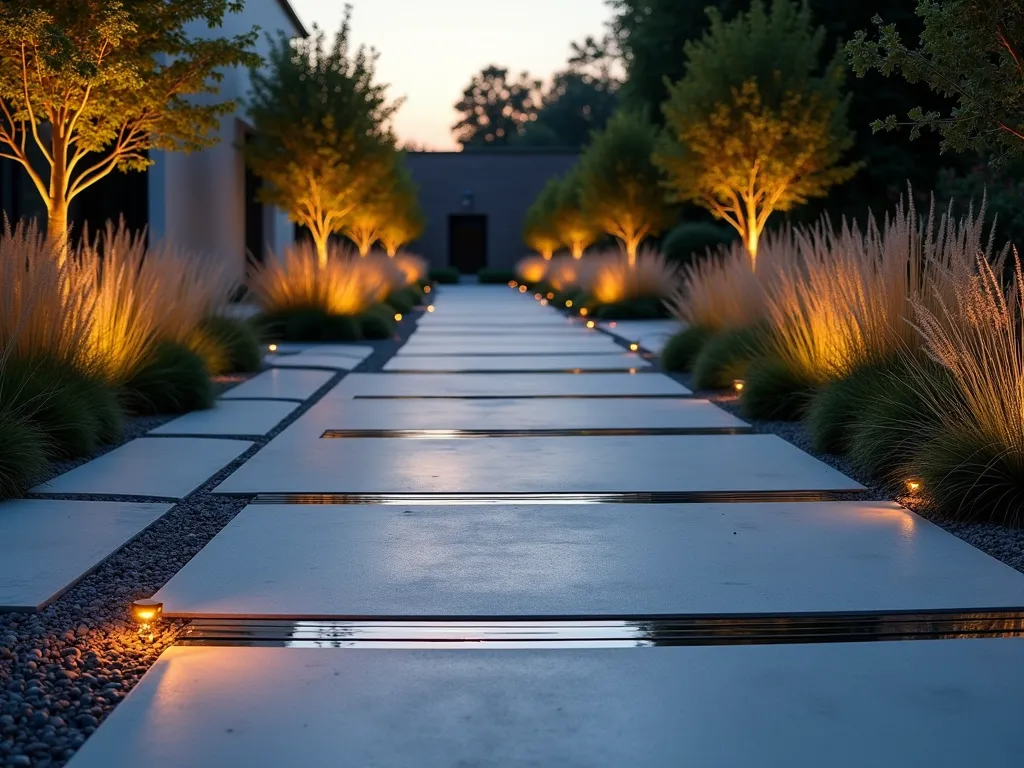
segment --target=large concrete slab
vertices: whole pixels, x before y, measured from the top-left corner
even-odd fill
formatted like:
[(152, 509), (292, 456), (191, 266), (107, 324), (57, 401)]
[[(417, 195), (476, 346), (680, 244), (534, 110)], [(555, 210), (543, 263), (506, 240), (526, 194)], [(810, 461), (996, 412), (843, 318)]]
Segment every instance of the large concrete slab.
[(642, 348), (654, 352), (659, 352), (671, 337), (682, 330), (683, 326), (679, 321), (672, 319), (666, 320), (626, 321), (603, 322), (599, 324), (603, 329), (626, 340), (638, 342)]
[(168, 511), (172, 505), (98, 501), (23, 499), (0, 503), (0, 611), (37, 611), (49, 604), (123, 545)]
[(70, 494), (94, 494), (120, 496), (137, 496), (180, 499), (186, 496), (251, 447), (253, 442), (223, 439), (161, 437), (136, 439), (32, 489), (35, 493)]
[(862, 768), (866, 766), (1017, 766), (1020, 761), (1020, 692), (1024, 686), (1024, 640), (992, 639), (846, 644), (674, 647), (628, 649), (450, 650), (170, 647), (71, 761), (70, 768), (223, 768), (227, 766), (287, 766), (299, 768), (339, 765), (409, 768), (566, 766), (575, 768), (697, 766), (787, 766), (791, 768)]
[(212, 409), (190, 412), (149, 431), (150, 435), (202, 435), (235, 436), (266, 435), (300, 406), (296, 403), (270, 400), (219, 400)]
[(356, 358), (345, 355), (321, 355), (309, 353), (301, 353), (288, 355), (273, 354), (265, 356), (265, 362), (270, 366), (278, 368), (293, 368), (322, 369), (340, 371), (348, 371), (358, 366), (362, 361)]
[(860, 490), (862, 486), (775, 435), (727, 435), (614, 437), (514, 437), (467, 439), (412, 440), (392, 438), (362, 438), (298, 441), (279, 438), (272, 441), (216, 488), (219, 493), (533, 493), (809, 491)]
[(310, 397), (334, 376), (332, 372), (324, 370), (290, 369), (275, 368), (264, 372), (232, 388), (221, 395), (220, 400), (239, 399), (283, 399), (304, 400)]
[[(707, 401), (689, 398), (654, 398), (638, 400), (616, 399), (482, 399), (442, 400), (429, 405), (414, 399), (387, 400), (358, 400), (331, 398), (318, 403), (300, 419), (302, 431), (318, 436), (326, 429), (349, 430), (521, 430), (539, 429), (558, 430), (581, 429), (733, 429), (747, 427), (746, 423)], [(295, 432), (298, 422), (288, 432)]]
[(623, 354), (623, 346), (604, 334), (589, 334), (580, 332), (575, 336), (549, 339), (542, 335), (501, 338), (495, 337), (464, 337), (440, 340), (424, 340), (412, 339), (399, 350), (399, 356), (448, 355), (502, 355), (557, 354), (600, 353)]
[(347, 376), (327, 394), (326, 398), (345, 397), (611, 397), (677, 396), (690, 394), (690, 390), (671, 378), (662, 374), (592, 373), (578, 375), (558, 373), (514, 373), (497, 376), (493, 374), (461, 374), (446, 376), (431, 374), (405, 374), (398, 376), (370, 373), (357, 373)]
[(408, 371), (468, 372), (479, 371), (560, 371), (635, 370), (649, 367), (650, 363), (638, 354), (626, 352), (618, 354), (595, 354), (483, 356), (459, 355), (422, 357), (398, 356), (391, 358), (384, 366), (384, 370), (397, 372)]
[(529, 506), (416, 506), (251, 505), (240, 514), (156, 594), (168, 615), (265, 618), (348, 618), (366, 616), (416, 618), (571, 617), (879, 612), (1024, 608), (1024, 575), (891, 502), (825, 502), (797, 503)]

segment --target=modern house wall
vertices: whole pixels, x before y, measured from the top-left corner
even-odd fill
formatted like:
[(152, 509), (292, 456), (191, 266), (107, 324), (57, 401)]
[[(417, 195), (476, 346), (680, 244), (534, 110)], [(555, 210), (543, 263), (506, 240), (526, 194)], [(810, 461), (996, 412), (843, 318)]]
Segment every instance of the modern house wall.
[[(260, 258), (267, 247), (278, 253), (294, 241), (294, 228), (283, 211), (271, 206), (255, 206), (247, 203), (246, 175), (241, 149), (249, 128), (244, 115), (244, 100), (250, 88), (248, 71), (239, 69), (225, 70), (217, 100), (234, 99), (240, 102), (235, 112), (222, 118), (217, 135), (220, 141), (212, 148), (192, 154), (152, 152), (153, 164), (149, 170), (149, 224), (151, 236), (191, 250), (235, 261), (241, 274), (244, 269), (248, 244)], [(224, 27), (211, 31), (202, 23), (186, 30), (193, 36), (242, 34), (257, 25), (261, 31), (255, 50), (264, 56), (269, 50), (268, 35), (275, 37), (280, 32), (292, 37), (306, 36), (306, 32), (286, 0), (246, 0), (244, 13), (228, 16)], [(247, 212), (260, 216), (258, 244), (247, 240)]]
[(474, 215), (486, 217), (486, 267), (510, 268), (528, 252), (521, 235), (524, 218), (527, 209), (550, 178), (567, 173), (578, 160), (578, 153), (570, 150), (497, 149), (459, 152), (410, 152), (406, 163), (419, 188), (419, 197), (427, 222), (423, 236), (408, 249), (427, 258), (432, 267), (451, 264), (453, 246), (459, 247), (450, 237), (451, 217)]

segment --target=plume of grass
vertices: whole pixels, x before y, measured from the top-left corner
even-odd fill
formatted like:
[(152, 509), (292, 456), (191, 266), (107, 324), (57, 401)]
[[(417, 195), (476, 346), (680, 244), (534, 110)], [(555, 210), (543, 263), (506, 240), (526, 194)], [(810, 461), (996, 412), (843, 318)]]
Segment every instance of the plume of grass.
[(545, 281), (550, 263), (549, 261), (538, 255), (528, 255), (518, 261), (514, 270), (521, 281), (529, 285), (535, 285)]
[(403, 282), (396, 288), (403, 288), (421, 283), (428, 278), (429, 266), (426, 260), (420, 256), (406, 251), (399, 251), (392, 259), (395, 266), (401, 271)]
[(581, 261), (578, 280), (580, 287), (600, 304), (609, 305), (635, 299), (665, 299), (672, 295), (679, 285), (681, 279), (679, 266), (668, 261), (664, 255), (654, 248), (640, 248), (632, 265), (624, 252), (618, 251), (591, 254)]
[(316, 309), (328, 315), (357, 316), (384, 299), (394, 286), (394, 273), (383, 261), (392, 262), (386, 256), (381, 259), (368, 257), (363, 258), (335, 247), (330, 248), (326, 265), (320, 267), (315, 249), (311, 244), (305, 242), (289, 248), (281, 257), (270, 256), (263, 264), (253, 264), (249, 280), (249, 287), (256, 301), (268, 317), (283, 317), (292, 313)]
[(547, 269), (544, 281), (558, 292), (563, 293), (571, 291), (578, 287), (581, 273), (581, 262), (569, 256), (556, 256), (552, 260), (544, 262)]
[[(955, 282), (952, 301), (933, 296), (937, 311), (920, 298), (914, 301), (915, 328), (920, 332), (928, 357), (949, 372), (951, 387), (922, 389), (924, 404), (939, 425), (933, 437), (922, 445), (915, 463), (925, 490), (941, 512), (954, 517), (983, 518), (1017, 525), (1024, 513), (1024, 275), (1017, 252), (1013, 252), (1013, 280), (1004, 288), (997, 270), (983, 254), (976, 256), (977, 276)], [(909, 354), (905, 360), (918, 381), (927, 374), (919, 359)]]
[(107, 381), (117, 384), (125, 383), (150, 362), (157, 345), (164, 341), (188, 345), (205, 317), (220, 313), (238, 287), (232, 273), (222, 260), (206, 259), (163, 245), (147, 248), (144, 232), (132, 233), (122, 225), (116, 228), (109, 222), (105, 230), (92, 240), (87, 239), (70, 260), (73, 288), (94, 295), (94, 317), (87, 345), (87, 355)]

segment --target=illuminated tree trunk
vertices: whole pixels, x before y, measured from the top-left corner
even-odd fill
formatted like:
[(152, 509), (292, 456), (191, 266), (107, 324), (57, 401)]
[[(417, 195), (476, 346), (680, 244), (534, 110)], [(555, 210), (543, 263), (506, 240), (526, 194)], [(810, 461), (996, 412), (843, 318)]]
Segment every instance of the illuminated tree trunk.
[(68, 232), (68, 202), (65, 198), (52, 199), (46, 200), (47, 208), (47, 235), (53, 241), (61, 244), (60, 252), (62, 256), (65, 255)]
[(585, 249), (583, 243), (580, 241), (574, 241), (570, 243), (570, 252), (573, 259), (577, 260), (582, 259)]
[(629, 267), (632, 268), (635, 266), (637, 254), (639, 246), (643, 239), (644, 233), (634, 233), (624, 239), (624, 243)]
[(746, 209), (744, 221), (745, 231), (741, 233), (743, 237), (744, 243), (750, 257), (751, 267), (752, 270), (756, 269), (756, 262), (759, 237), (761, 229), (758, 224), (759, 220), (757, 206), (754, 200), (750, 198), (745, 198)]
[(544, 260), (549, 261), (553, 258), (553, 249), (547, 248), (541, 250), (540, 254)]
[(318, 259), (318, 266), (322, 269), (326, 268), (328, 260), (328, 252), (329, 232), (319, 227), (310, 227), (311, 234), (315, 247)]

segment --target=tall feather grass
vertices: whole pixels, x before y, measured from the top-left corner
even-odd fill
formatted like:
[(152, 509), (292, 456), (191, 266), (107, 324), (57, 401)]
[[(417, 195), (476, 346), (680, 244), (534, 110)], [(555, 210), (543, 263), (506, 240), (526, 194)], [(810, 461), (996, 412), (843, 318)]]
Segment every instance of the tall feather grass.
[(934, 202), (927, 217), (919, 219), (912, 203), (898, 205), (895, 214), (879, 225), (872, 219), (865, 230), (845, 222), (837, 229), (826, 219), (813, 228), (794, 230), (795, 263), (775, 273), (766, 290), (766, 318), (770, 327), (768, 349), (799, 379), (821, 385), (845, 376), (862, 365), (884, 364), (900, 351), (920, 351), (922, 340), (911, 325), (915, 302), (933, 308), (953, 295), (957, 285), (972, 278), (976, 252), (999, 263), (1006, 253), (993, 257), (991, 241), (983, 243), (984, 209), (956, 221), (948, 212), (936, 222)]
[(317, 309), (334, 316), (356, 316), (383, 300), (395, 285), (395, 269), (404, 275), (399, 267), (394, 266), (389, 258), (363, 258), (335, 246), (330, 248), (326, 265), (319, 265), (316, 251), (311, 244), (304, 242), (288, 248), (280, 258), (273, 255), (262, 264), (252, 263), (249, 287), (262, 310), (269, 315), (279, 315), (300, 310)]
[(395, 256), (391, 257), (391, 262), (400, 272), (402, 281), (401, 285), (394, 286), (394, 288), (404, 288), (424, 281), (428, 278), (429, 266), (426, 260), (422, 257), (407, 251), (399, 251)]
[(578, 286), (582, 270), (580, 261), (571, 256), (561, 255), (554, 258), (546, 263), (547, 267), (546, 282), (559, 292), (564, 292), (574, 289)]
[[(1024, 515), (1024, 274), (1018, 254), (1013, 251), (1013, 280), (1004, 288), (999, 271), (982, 253), (976, 257), (976, 275), (966, 279), (951, 279), (953, 288), (947, 297), (938, 290), (913, 300), (914, 326), (923, 341), (927, 356), (951, 374), (951, 388), (922, 388), (923, 401), (939, 426), (936, 434), (922, 445), (916, 462), (927, 492), (945, 514), (988, 518), (1017, 524)], [(917, 357), (907, 355), (905, 360), (915, 376), (924, 379), (928, 371)]]

